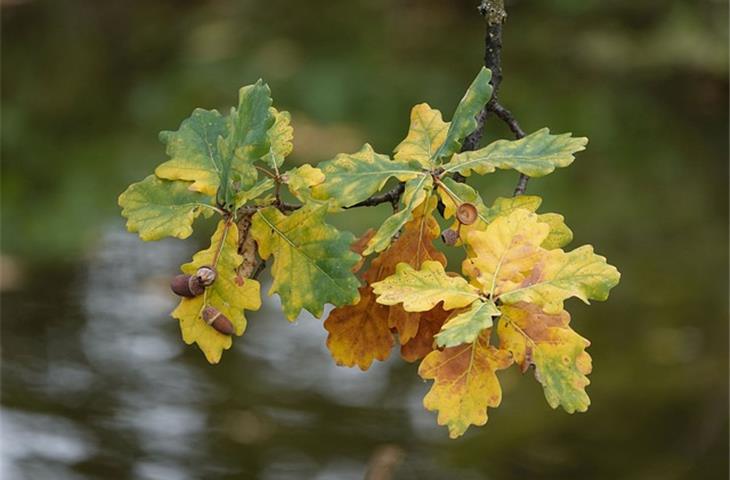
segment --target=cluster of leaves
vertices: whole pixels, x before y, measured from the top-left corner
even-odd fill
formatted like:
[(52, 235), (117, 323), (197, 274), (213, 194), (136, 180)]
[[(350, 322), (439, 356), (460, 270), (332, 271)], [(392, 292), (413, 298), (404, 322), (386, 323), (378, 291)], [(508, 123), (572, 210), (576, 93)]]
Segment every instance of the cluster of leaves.
[[(590, 402), (585, 391), (591, 366), (587, 340), (571, 330), (563, 302), (570, 297), (605, 301), (620, 273), (587, 245), (568, 252), (562, 249), (573, 237), (560, 214), (536, 212), (542, 200), (532, 195), (497, 199), (488, 207), (475, 189), (453, 176), (485, 175), (500, 169), (513, 169), (531, 177), (543, 176), (570, 164), (588, 140), (541, 130), (516, 141), (498, 140), (476, 151), (460, 152), (464, 138), (478, 127), (475, 117), (492, 95), (489, 70), (482, 69), (459, 103), (450, 122), (424, 102), (412, 108), (409, 131), (392, 156), (376, 153), (368, 143), (356, 153), (339, 155), (315, 168), (307, 165), (283, 172), (282, 166), (293, 145), (289, 114), (273, 109), (268, 87), (260, 81), (240, 90), (238, 107), (224, 117), (216, 111), (197, 110), (175, 131), (160, 134), (170, 159), (158, 167), (154, 174), (128, 188), (119, 198), (129, 230), (137, 232), (143, 240), (189, 236), (196, 216), (218, 214), (222, 217), (207, 249), (195, 254), (191, 263), (182, 266), (183, 273), (192, 273), (204, 265), (217, 270), (219, 278), (198, 297), (182, 299), (172, 315), (180, 321), (184, 342), (197, 343), (211, 363), (218, 363), (223, 350), (231, 347), (231, 337), (218, 332), (203, 320), (202, 311), (211, 305), (231, 319), (236, 335), (242, 335), (246, 325), (244, 310), (257, 310), (261, 303), (256, 275), (273, 255), (271, 294), (278, 293), (285, 316), (293, 321), (304, 308), (319, 318), (326, 303), (335, 306), (323, 324), (329, 333), (327, 345), (337, 364), (368, 369), (374, 360), (386, 360), (396, 342), (405, 361), (421, 361), (418, 374), (435, 382), (424, 400), (425, 408), (438, 411), (438, 423), (447, 426), (452, 437), (461, 436), (470, 425), (484, 425), (488, 407), (498, 407), (502, 393), (496, 372), (515, 363), (525, 372), (531, 365), (550, 405), (571, 412), (586, 410)], [(368, 203), (393, 177), (404, 185), (393, 215), (358, 239), (325, 223), (326, 216)], [(447, 258), (434, 244), (442, 235), (437, 213), (450, 225), (451, 244), (465, 252), (461, 275), (446, 271)], [(282, 202), (279, 193), (283, 184), (302, 204), (292, 205)], [(459, 212), (466, 205), (476, 213), (466, 221)]]

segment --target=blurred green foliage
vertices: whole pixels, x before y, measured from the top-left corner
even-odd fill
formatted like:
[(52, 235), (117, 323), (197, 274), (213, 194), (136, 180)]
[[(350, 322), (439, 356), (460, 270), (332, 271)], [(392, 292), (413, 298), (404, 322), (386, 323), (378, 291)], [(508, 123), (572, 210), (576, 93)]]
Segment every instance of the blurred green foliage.
[[(548, 2), (507, 1), (509, 17), (504, 32), (504, 80), (500, 97), (529, 133), (544, 126), (590, 138), (588, 147), (570, 168), (531, 182), (527, 192), (544, 196), (543, 210), (563, 213), (576, 235), (575, 245), (590, 242), (623, 272), (622, 282), (608, 303), (590, 311), (574, 304), (575, 329), (594, 341), (595, 370), (589, 392), (594, 402), (588, 415), (568, 417), (558, 412), (547, 413), (537, 385), (516, 388), (480, 432), (437, 450), (442, 459), (502, 478), (550, 478), (554, 476), (600, 478), (726, 478), (727, 457), (728, 79), (728, 4), (719, 0), (555, 0)], [(232, 104), (238, 87), (262, 77), (271, 85), (276, 105), (292, 112), (295, 137), (294, 161), (314, 164), (369, 141), (378, 152), (387, 153), (405, 136), (410, 106), (425, 100), (447, 117), (481, 64), (484, 28), (472, 2), (417, 1), (291, 2), (282, 0), (93, 2), (88, 0), (3, 2), (2, 109), (2, 253), (51, 264), (75, 258), (92, 248), (101, 225), (123, 225), (115, 197), (131, 182), (144, 178), (165, 156), (156, 132), (175, 128), (196, 106), (211, 108)], [(498, 172), (477, 184), (486, 201), (512, 192), (517, 176)], [(385, 217), (386, 205), (357, 215), (357, 222), (337, 217), (339, 225), (359, 232)], [(510, 135), (503, 126), (490, 119), (485, 142)], [(391, 380), (395, 382), (416, 374), (406, 366)], [(384, 435), (390, 441), (408, 442), (407, 437)]]

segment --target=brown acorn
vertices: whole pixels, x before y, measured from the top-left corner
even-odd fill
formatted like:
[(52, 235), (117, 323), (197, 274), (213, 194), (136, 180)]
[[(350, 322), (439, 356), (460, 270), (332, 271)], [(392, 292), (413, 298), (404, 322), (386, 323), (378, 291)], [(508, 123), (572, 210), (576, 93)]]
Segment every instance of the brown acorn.
[(235, 331), (231, 321), (218, 310), (215, 307), (209, 306), (203, 310), (202, 315), (203, 320), (209, 325), (222, 334), (231, 336)]
[(444, 243), (447, 245), (451, 246), (455, 245), (458, 240), (459, 236), (458, 232), (452, 229), (448, 229), (443, 231), (441, 236)]
[(470, 225), (476, 222), (478, 215), (478, 211), (475, 205), (466, 201), (457, 207), (456, 216), (459, 222), (464, 225)]
[(172, 290), (176, 295), (189, 298), (196, 297), (204, 292), (204, 288), (200, 283), (200, 282), (195, 276), (180, 274), (173, 278), (170, 285)]
[(217, 276), (217, 272), (213, 267), (207, 266), (203, 266), (198, 269), (195, 275), (199, 282), (203, 287), (207, 287), (211, 285), (215, 280)]

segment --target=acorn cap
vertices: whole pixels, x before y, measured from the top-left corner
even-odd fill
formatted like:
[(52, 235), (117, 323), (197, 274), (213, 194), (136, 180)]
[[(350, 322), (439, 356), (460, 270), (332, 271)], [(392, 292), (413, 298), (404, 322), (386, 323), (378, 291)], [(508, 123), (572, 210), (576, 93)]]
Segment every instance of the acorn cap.
[(470, 225), (476, 222), (478, 216), (478, 212), (477, 208), (473, 203), (465, 202), (458, 206), (456, 213), (456, 216), (459, 222), (464, 225)]
[(208, 266), (203, 266), (198, 269), (195, 275), (199, 282), (203, 287), (209, 286), (216, 280), (217, 274), (216, 270), (212, 267)]
[(232, 335), (235, 331), (232, 322), (218, 310), (215, 307), (209, 306), (203, 310), (202, 315), (203, 320), (209, 325), (211, 325), (215, 330), (224, 335)]
[(205, 291), (205, 287), (198, 278), (197, 276), (190, 276), (188, 282), (189, 289), (191, 293), (195, 296), (201, 295)]

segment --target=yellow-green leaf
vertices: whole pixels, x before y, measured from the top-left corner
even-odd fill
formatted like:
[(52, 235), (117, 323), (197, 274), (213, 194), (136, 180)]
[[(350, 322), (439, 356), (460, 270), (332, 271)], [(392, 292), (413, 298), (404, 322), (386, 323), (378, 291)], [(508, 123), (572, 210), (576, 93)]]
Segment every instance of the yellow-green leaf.
[(426, 380), (434, 379), (434, 383), (423, 402), (425, 408), (432, 411), (438, 411), (438, 424), (448, 426), (450, 438), (458, 438), (472, 425), (482, 426), (487, 422), (487, 408), (500, 406), (502, 393), (496, 371), (509, 367), (512, 361), (509, 352), (497, 349), (489, 345), (490, 328), (483, 332), (474, 342), (431, 352), (424, 359), (419, 367), (419, 375)]
[(416, 270), (407, 263), (401, 263), (397, 265), (395, 274), (390, 276), (383, 280), (372, 285), (374, 291), (378, 297), (377, 302), (384, 305), (393, 305), (402, 303), (405, 310), (411, 312), (421, 312), (433, 309), (438, 303), (443, 302), (444, 311), (467, 306), (479, 298), (479, 291), (459, 276), (454, 277), (447, 275), (442, 264), (436, 261), (427, 261), (422, 263), (421, 270)]
[(520, 304), (502, 306), (502, 315), (497, 330), (500, 341), (500, 348), (510, 350), (516, 363), (525, 371), (532, 365), (535, 367), (535, 377), (543, 386), (547, 402), (553, 408), (561, 406), (569, 413), (586, 411), (590, 404), (590, 400), (584, 388), (590, 383), (586, 375), (591, 371), (591, 356), (584, 350), (590, 345), (589, 341), (579, 335), (569, 327), (570, 315), (564, 311), (554, 314), (547, 314), (534, 304), (518, 303)]
[(563, 300), (575, 296), (588, 304), (590, 299), (602, 301), (607, 299), (610, 291), (619, 282), (620, 274), (614, 266), (607, 264), (605, 257), (595, 254), (591, 245), (585, 245), (567, 253), (560, 249), (548, 251), (523, 280), (505, 288), (499, 293), (499, 299), (504, 303), (528, 302), (540, 305), (546, 313), (558, 313), (563, 310)]
[(484, 231), (471, 231), (466, 238), (471, 253), (463, 263), (462, 268), (465, 274), (478, 283), (483, 292), (488, 294), (493, 298), (521, 283), (541, 258), (544, 251), (539, 247), (549, 233), (549, 226), (539, 221), (537, 215), (525, 209), (516, 209), (510, 215), (496, 218)]
[(292, 194), (302, 202), (311, 200), (311, 187), (320, 184), (325, 180), (325, 176), (319, 168), (315, 168), (308, 164), (304, 164), (283, 174), (283, 179)]
[(279, 112), (275, 108), (271, 107), (271, 111), (275, 118), (274, 123), (267, 132), (267, 137), (270, 145), (269, 151), (262, 159), (272, 168), (276, 170), (282, 165), (285, 159), (293, 151), (293, 128), (290, 123), (291, 119), (290, 113), (286, 111)]
[(142, 181), (132, 184), (119, 196), (118, 203), (123, 208), (122, 214), (127, 220), (127, 229), (131, 232), (138, 232), (141, 239), (147, 241), (158, 240), (166, 236), (170, 236), (185, 239), (193, 232), (192, 225), (195, 218), (202, 213), (213, 212), (214, 207), (210, 203), (211, 199), (207, 196), (189, 189), (190, 183), (186, 182), (162, 180), (151, 174)]
[(394, 155), (395, 160), (404, 162), (415, 161), (428, 170), (434, 166), (433, 157), (446, 138), (449, 123), (442, 120), (441, 111), (431, 108), (426, 102), (415, 106), (411, 109), (409, 130), (405, 139), (395, 148)]
[(219, 203), (232, 203), (233, 181), (241, 188), (252, 186), (258, 175), (252, 164), (269, 152), (270, 144), (267, 132), (274, 123), (274, 119), (269, 87), (260, 80), (255, 84), (240, 88), (238, 108), (232, 109), (229, 116), (224, 118), (215, 110), (196, 109), (188, 119), (184, 120), (178, 130), (161, 132), (160, 138), (167, 146), (167, 153), (171, 158), (156, 168), (155, 173), (160, 178), (192, 181), (191, 189), (210, 195), (217, 195)]
[[(520, 195), (515, 197), (498, 197), (491, 206), (485, 212), (486, 221), (489, 222), (500, 216), (507, 216), (513, 211), (521, 208), (536, 212), (543, 200), (538, 196)], [(552, 249), (563, 247), (572, 241), (573, 237), (573, 233), (566, 224), (562, 215), (554, 213), (538, 214), (539, 221), (550, 225), (550, 232), (541, 245), (543, 248)]]
[(392, 239), (399, 231), (413, 216), (413, 210), (430, 197), (433, 184), (432, 176), (423, 174), (406, 182), (404, 193), (401, 200), (401, 208), (398, 212), (387, 218), (379, 228), (376, 233), (370, 240), (366, 249), (363, 254), (366, 256), (374, 252), (380, 252), (389, 246)]
[(259, 180), (249, 189), (237, 192), (235, 198), (235, 204), (236, 208), (239, 208), (248, 202), (253, 200), (275, 187), (274, 179), (267, 177)]
[(267, 259), (273, 254), (274, 260), (272, 268), (273, 284), (268, 294), (278, 293), (281, 298), (283, 310), (289, 320), (295, 320), (303, 308), (317, 317), (321, 316), (324, 304), (331, 303), (337, 306), (353, 304), (359, 299), (358, 289), (359, 283), (351, 270), (360, 257), (349, 249), (354, 238), (353, 234), (341, 232), (323, 221), (327, 211), (327, 204), (309, 204), (288, 216), (273, 207), (262, 209), (254, 215), (250, 233), (257, 242), (261, 258)]
[(419, 174), (421, 170), (416, 164), (392, 160), (386, 155), (376, 153), (369, 144), (365, 144), (361, 150), (352, 154), (339, 154), (334, 159), (323, 162), (319, 165), (326, 178), (324, 182), (313, 188), (313, 198), (320, 200), (326, 200), (331, 199), (337, 206), (348, 207), (366, 199), (381, 189), (390, 178), (394, 177), (401, 181), (409, 180)]
[(490, 299), (485, 301), (476, 301), (467, 309), (463, 311), (454, 313), (443, 326), (440, 332), (435, 336), (436, 342), (440, 347), (452, 347), (466, 343), (471, 343), (476, 340), (480, 333), (493, 325), (493, 317), (500, 315), (500, 311)]
[(246, 326), (244, 310), (259, 310), (261, 303), (259, 283), (254, 279), (237, 280), (236, 270), (242, 263), (243, 257), (238, 254), (238, 230), (235, 223), (227, 224), (221, 220), (211, 240), (210, 247), (195, 254), (191, 262), (182, 266), (183, 273), (193, 275), (201, 266), (213, 266), (218, 274), (215, 282), (207, 288), (204, 294), (193, 298), (183, 298), (177, 308), (172, 312), (172, 316), (179, 320), (183, 339), (187, 344), (197, 343), (210, 363), (218, 363), (224, 350), (231, 347), (232, 337), (220, 333), (202, 319), (201, 313), (205, 307), (211, 306), (217, 309), (232, 322), (236, 335), (242, 335)]
[(481, 175), (491, 173), (498, 169), (513, 169), (531, 177), (539, 177), (552, 173), (556, 168), (569, 166), (574, 160), (574, 154), (585, 149), (588, 140), (584, 137), (572, 137), (569, 133), (557, 135), (551, 135), (546, 127), (518, 140), (498, 140), (479, 150), (464, 152), (455, 155), (444, 168), (445, 172), (458, 172), (467, 176), (473, 171)]
[(458, 105), (449, 126), (445, 141), (433, 156), (436, 161), (442, 158), (447, 158), (461, 149), (463, 140), (477, 128), (476, 116), (482, 109), (490, 99), (492, 94), (492, 87), (490, 83), (491, 77), (491, 71), (482, 67)]

